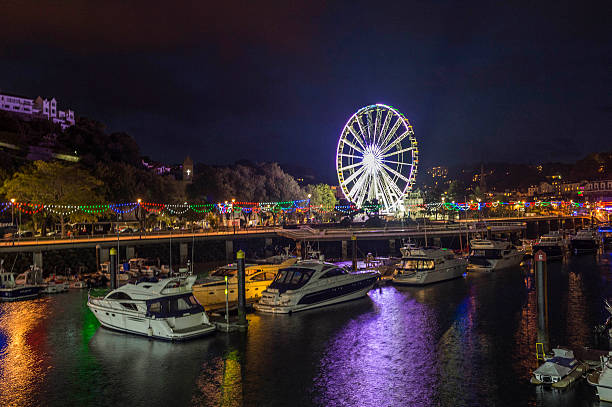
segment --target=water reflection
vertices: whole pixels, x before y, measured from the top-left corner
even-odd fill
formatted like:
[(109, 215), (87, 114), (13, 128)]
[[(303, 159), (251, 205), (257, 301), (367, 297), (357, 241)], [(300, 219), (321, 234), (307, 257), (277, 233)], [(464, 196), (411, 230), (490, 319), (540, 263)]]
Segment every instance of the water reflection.
[(370, 297), (375, 305), (374, 311), (360, 316), (349, 322), (328, 342), (320, 363), (320, 374), (314, 379), (315, 401), (318, 405), (334, 406), (429, 405), (434, 398), (438, 387), (436, 359), (436, 342), (433, 336), (436, 324), (435, 316), (428, 306), (400, 293), (392, 287), (386, 287), (380, 290), (370, 291)]
[(92, 354), (104, 367), (102, 371), (104, 386), (96, 386), (91, 390), (97, 392), (96, 396), (98, 400), (104, 400), (110, 404), (122, 405), (122, 401), (129, 400), (132, 405), (145, 405), (154, 400), (154, 405), (186, 405), (191, 402), (194, 380), (201, 372), (199, 361), (207, 358), (212, 337), (184, 343), (174, 343), (152, 340), (146, 338), (114, 332), (102, 328), (97, 330), (89, 345)]
[(0, 405), (7, 406), (21, 406), (38, 405), (39, 401), (35, 398), (37, 385), (44, 381), (49, 366), (45, 349), (46, 321), (49, 299), (39, 299), (30, 301), (1, 304), (0, 313)]

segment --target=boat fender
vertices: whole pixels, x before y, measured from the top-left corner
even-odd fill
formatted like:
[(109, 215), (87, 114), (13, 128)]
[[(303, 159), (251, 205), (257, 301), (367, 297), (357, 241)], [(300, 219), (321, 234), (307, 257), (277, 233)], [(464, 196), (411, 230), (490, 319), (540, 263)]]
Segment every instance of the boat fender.
[(153, 331), (151, 327), (149, 327), (148, 330), (148, 336), (151, 337), (153, 336)]

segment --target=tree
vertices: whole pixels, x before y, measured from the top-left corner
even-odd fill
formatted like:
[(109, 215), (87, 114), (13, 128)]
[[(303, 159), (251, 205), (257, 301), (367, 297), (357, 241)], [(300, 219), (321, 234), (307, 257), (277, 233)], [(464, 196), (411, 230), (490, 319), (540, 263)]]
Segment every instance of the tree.
[[(95, 178), (87, 171), (74, 166), (70, 166), (54, 162), (37, 161), (23, 168), (9, 179), (5, 181), (2, 187), (2, 191), (8, 199), (13, 198), (20, 202), (25, 202), (60, 205), (100, 204), (103, 200), (103, 196), (99, 192), (102, 186), (102, 182)], [(84, 213), (76, 211), (68, 216), (60, 210), (53, 216), (59, 219), (61, 226), (61, 235), (65, 236), (65, 223), (68, 218), (74, 221), (94, 221), (98, 215)]]
[(307, 185), (305, 188), (305, 192), (306, 196), (311, 195), (310, 202), (311, 206), (316, 207), (322, 206), (322, 211), (315, 210), (314, 213), (319, 215), (317, 217), (323, 218), (324, 214), (328, 213), (332, 213), (334, 209), (337, 202), (334, 192), (329, 185), (325, 184), (318, 184), (314, 185)]

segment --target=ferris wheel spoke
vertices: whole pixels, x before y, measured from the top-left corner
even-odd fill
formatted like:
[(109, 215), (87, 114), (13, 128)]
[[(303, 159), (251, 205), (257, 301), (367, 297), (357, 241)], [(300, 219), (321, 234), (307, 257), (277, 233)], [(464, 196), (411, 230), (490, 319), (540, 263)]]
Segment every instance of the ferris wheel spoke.
[(410, 147), (390, 153), (383, 155), (382, 154), (382, 158), (385, 158), (390, 156), (395, 155), (408, 151), (414, 150), (414, 147)]
[(387, 208), (390, 206), (389, 203), (389, 199), (386, 194), (387, 191), (385, 191), (384, 184), (380, 179), (377, 179), (378, 188), (382, 197), (384, 207)]
[(412, 133), (411, 129), (409, 129), (394, 140), (387, 146), (383, 148), (382, 152), (383, 154), (399, 143), (408, 136), (412, 134)]
[(394, 161), (382, 159), (381, 161), (386, 163), (402, 165), (406, 165), (406, 163), (404, 162)]
[(352, 158), (363, 159), (363, 156), (352, 155), (350, 154), (340, 153), (339, 156), (343, 157)]
[(355, 150), (360, 152), (360, 153), (364, 154), (364, 150), (363, 150), (359, 147), (356, 146), (356, 145), (349, 141), (345, 139), (345, 140), (341, 141), (345, 144), (349, 145), (351, 147)]
[(353, 186), (349, 192), (348, 196), (351, 201), (355, 201), (355, 202), (359, 200), (360, 192), (363, 192), (364, 189), (363, 186), (368, 177), (368, 173), (366, 175), (358, 180)]
[(347, 178), (345, 179), (345, 183), (348, 184), (358, 176), (364, 171), (366, 167), (364, 166), (363, 166), (357, 170)]
[[(383, 177), (388, 181), (384, 184), (387, 185), (391, 196), (395, 195), (396, 198), (393, 199), (393, 203), (394, 202), (398, 200), (403, 196), (403, 192), (397, 185), (389, 175), (383, 171)], [(390, 192), (393, 191), (393, 193)]]
[(376, 116), (374, 126), (373, 138), (372, 143), (375, 144), (376, 144), (376, 135), (377, 135), (380, 128), (381, 120), (381, 110), (377, 108), (376, 111)]
[(365, 182), (364, 185), (361, 185), (360, 188), (357, 193), (354, 201), (357, 207), (361, 207), (366, 199), (366, 195), (368, 191), (367, 191), (365, 187), (364, 188)]
[(379, 141), (384, 139), (385, 134), (388, 129), (392, 116), (393, 118), (393, 114), (391, 111), (387, 111), (384, 122), (382, 126), (381, 130), (379, 134)]
[(353, 168), (363, 165), (363, 161), (362, 161), (349, 165), (348, 166), (339, 168), (339, 171), (345, 171), (350, 169)]
[(355, 131), (352, 124), (347, 128), (352, 135), (357, 141), (361, 147), (365, 150), (365, 144), (363, 140), (361, 138)]
[(368, 111), (366, 115), (367, 119), (367, 124), (368, 140), (372, 142), (374, 137), (373, 130), (372, 114), (371, 111)]
[(380, 143), (380, 145), (383, 149), (391, 139), (397, 130), (403, 122), (402, 118), (398, 118), (389, 132), (385, 137), (382, 143)]
[(360, 133), (364, 141), (364, 142), (368, 139), (366, 138), (367, 134), (366, 131), (364, 129), (365, 127), (362, 120), (361, 116), (357, 116), (357, 121)]
[(409, 178), (405, 177), (404, 175), (399, 172), (396, 171), (390, 167), (385, 164), (382, 164), (382, 167), (391, 173), (395, 175), (399, 178), (404, 180), (406, 183), (410, 182)]

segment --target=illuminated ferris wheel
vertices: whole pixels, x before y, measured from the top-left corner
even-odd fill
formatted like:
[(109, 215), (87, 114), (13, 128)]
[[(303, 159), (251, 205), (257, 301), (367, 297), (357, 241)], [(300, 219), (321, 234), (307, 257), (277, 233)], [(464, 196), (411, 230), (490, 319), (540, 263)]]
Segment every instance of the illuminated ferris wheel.
[(341, 134), (337, 148), (336, 165), (339, 183), (346, 198), (360, 208), (366, 203), (371, 203), (376, 199), (381, 206), (380, 212), (386, 214), (394, 213), (399, 209), (405, 195), (411, 189), (416, 177), (418, 160), (418, 148), (412, 127), (407, 119), (393, 107), (381, 104), (362, 107), (348, 120)]

